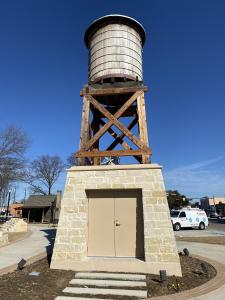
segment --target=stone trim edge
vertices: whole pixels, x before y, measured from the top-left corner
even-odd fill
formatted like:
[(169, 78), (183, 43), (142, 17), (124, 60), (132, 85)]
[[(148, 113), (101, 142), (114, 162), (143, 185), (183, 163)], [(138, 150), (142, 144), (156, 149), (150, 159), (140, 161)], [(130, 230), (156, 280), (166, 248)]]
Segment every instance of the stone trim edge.
[(111, 165), (85, 166), (74, 166), (68, 169), (67, 168), (67, 172), (86, 171), (95, 171), (114, 170), (127, 170), (146, 169), (162, 169), (162, 166), (157, 164), (133, 164), (131, 165)]

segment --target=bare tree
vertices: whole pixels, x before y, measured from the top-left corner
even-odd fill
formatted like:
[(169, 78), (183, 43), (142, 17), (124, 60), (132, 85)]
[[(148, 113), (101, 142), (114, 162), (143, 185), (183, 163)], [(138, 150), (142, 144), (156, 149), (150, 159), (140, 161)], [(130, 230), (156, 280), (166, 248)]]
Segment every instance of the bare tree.
[(25, 171), (26, 161), (24, 157), (25, 152), (29, 144), (29, 141), (26, 134), (19, 128), (13, 125), (6, 128), (0, 132), (0, 198), (4, 198), (4, 196), (9, 187), (13, 182), (21, 180), (25, 175)]
[(75, 153), (72, 153), (67, 159), (67, 167), (69, 168), (73, 166), (76, 166), (78, 164), (77, 159), (75, 156)]
[(56, 182), (60, 175), (64, 169), (65, 166), (63, 162), (59, 156), (53, 156), (45, 155), (41, 156), (32, 162), (28, 172), (27, 175), (26, 181), (31, 187), (32, 192), (38, 194), (47, 195), (51, 195), (53, 186)]

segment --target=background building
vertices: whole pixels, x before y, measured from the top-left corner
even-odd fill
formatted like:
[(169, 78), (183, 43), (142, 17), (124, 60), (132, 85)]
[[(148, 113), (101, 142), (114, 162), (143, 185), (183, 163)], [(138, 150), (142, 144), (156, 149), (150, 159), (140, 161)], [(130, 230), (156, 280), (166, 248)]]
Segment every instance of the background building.
[(32, 195), (26, 200), (22, 209), (22, 216), (25, 220), (26, 218), (28, 222), (49, 223), (57, 223), (58, 221), (60, 209), (61, 197), (61, 191), (58, 191), (56, 195)]
[(221, 204), (225, 204), (225, 196), (223, 197), (216, 197), (212, 196), (214, 197), (204, 197), (200, 199), (201, 208), (205, 210), (207, 210), (211, 209), (215, 210), (216, 205)]

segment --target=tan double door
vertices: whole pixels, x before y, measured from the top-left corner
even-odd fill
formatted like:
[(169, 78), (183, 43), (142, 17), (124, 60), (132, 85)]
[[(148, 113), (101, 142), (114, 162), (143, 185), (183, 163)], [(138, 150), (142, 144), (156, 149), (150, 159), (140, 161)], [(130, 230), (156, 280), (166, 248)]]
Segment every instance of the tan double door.
[(143, 223), (141, 197), (139, 191), (101, 191), (93, 191), (88, 193), (89, 201), (89, 211), (88, 234), (88, 256), (105, 256), (128, 257), (143, 257)]

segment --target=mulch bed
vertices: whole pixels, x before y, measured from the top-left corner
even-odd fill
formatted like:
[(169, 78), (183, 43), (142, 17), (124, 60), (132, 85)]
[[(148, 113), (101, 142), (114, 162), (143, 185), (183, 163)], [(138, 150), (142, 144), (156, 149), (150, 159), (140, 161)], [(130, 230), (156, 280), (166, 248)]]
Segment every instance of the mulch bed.
[[(161, 283), (158, 275), (147, 275), (148, 295), (149, 298), (152, 297), (175, 293), (194, 288), (201, 285), (205, 283), (211, 279), (216, 276), (216, 271), (213, 266), (207, 263), (195, 258), (184, 256), (180, 256), (180, 259), (182, 270), (183, 277), (169, 276), (167, 282)], [(201, 266), (203, 262), (204, 266)]]
[[(45, 258), (36, 262), (27, 266), (21, 271), (15, 271), (11, 273), (0, 276), (0, 299), (9, 300), (32, 300), (36, 299), (41, 300), (52, 300), (61, 293), (63, 289), (67, 286), (69, 282), (74, 276), (74, 271), (57, 270), (53, 270), (49, 268), (49, 258)], [(30, 276), (29, 273), (32, 272), (40, 272), (40, 276)]]
[[(0, 299), (5, 300), (32, 300), (36, 299), (43, 300), (52, 300), (59, 295), (63, 295), (62, 290), (69, 285), (69, 281), (74, 278), (75, 271), (55, 270), (49, 269), (49, 263), (50, 257), (41, 260), (31, 265), (26, 266), (22, 271), (17, 271), (4, 275), (0, 277)], [(203, 262), (197, 259), (185, 256), (180, 256), (183, 275), (183, 278), (172, 276), (168, 277), (167, 282), (161, 283), (158, 275), (147, 275), (148, 297), (151, 297), (170, 294), (190, 289), (203, 284), (212, 278), (216, 275), (216, 270), (206, 262), (204, 267), (200, 264)], [(30, 276), (29, 273), (35, 271), (40, 272), (40, 276)], [(114, 297), (114, 299), (132, 299), (125, 297)]]

